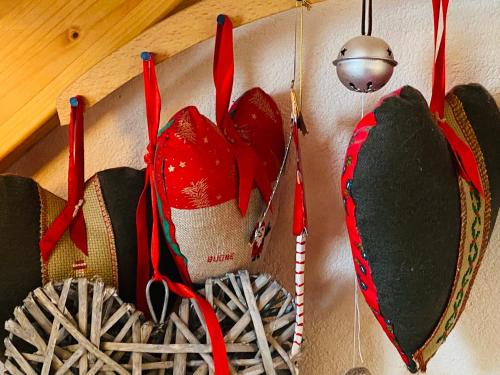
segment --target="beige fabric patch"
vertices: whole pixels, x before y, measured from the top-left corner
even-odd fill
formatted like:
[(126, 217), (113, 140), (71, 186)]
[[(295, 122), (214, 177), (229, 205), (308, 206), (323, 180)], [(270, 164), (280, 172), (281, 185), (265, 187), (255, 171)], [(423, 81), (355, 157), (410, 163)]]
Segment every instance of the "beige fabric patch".
[[(95, 175), (91, 180), (87, 181), (84, 196), (83, 211), (87, 228), (88, 256), (84, 255), (72, 242), (68, 230), (61, 238), (47, 263), (42, 263), (42, 281), (44, 285), (50, 281), (60, 281), (71, 277), (76, 278), (85, 277), (90, 279), (95, 276), (99, 277), (108, 285), (118, 287), (118, 265), (117, 261), (114, 234), (109, 216), (105, 206), (98, 179)], [(49, 226), (63, 209), (66, 203), (64, 200), (39, 187), (39, 191), (41, 206), (41, 237), (46, 232)]]
[(264, 203), (258, 190), (254, 188), (252, 192), (246, 217), (242, 217), (235, 200), (230, 201), (214, 206), (191, 210), (185, 210), (172, 208), (172, 219), (176, 229), (176, 238), (182, 253), (188, 260), (188, 269), (193, 282), (201, 282), (209, 277), (213, 277), (241, 269), (248, 269), (252, 261), (249, 241), (258, 220), (264, 208)]

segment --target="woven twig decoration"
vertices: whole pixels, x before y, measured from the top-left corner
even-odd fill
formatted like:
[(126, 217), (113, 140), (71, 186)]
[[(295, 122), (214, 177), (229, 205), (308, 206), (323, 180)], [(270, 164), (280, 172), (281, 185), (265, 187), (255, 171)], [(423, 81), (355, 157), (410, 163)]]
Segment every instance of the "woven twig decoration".
[[(213, 373), (213, 361), (204, 323), (197, 305), (188, 300), (182, 300), (163, 326), (155, 326), (150, 322), (144, 322), (143, 316), (132, 305), (123, 303), (113, 288), (105, 287), (102, 281), (88, 281), (84, 279), (69, 279), (61, 284), (49, 284), (36, 290), (27, 297), (22, 307), (15, 308), (13, 319), (6, 322), (5, 327), (11, 334), (5, 341), (6, 351), (6, 372), (10, 374), (92, 374), (101, 373), (140, 374), (144, 371), (151, 374), (204, 374)], [(249, 276), (245, 270), (237, 274), (229, 274), (219, 279), (209, 279), (200, 291), (215, 308), (224, 333), (232, 374), (295, 374), (295, 365), (289, 356), (294, 332), (295, 311), (292, 296), (267, 275)]]

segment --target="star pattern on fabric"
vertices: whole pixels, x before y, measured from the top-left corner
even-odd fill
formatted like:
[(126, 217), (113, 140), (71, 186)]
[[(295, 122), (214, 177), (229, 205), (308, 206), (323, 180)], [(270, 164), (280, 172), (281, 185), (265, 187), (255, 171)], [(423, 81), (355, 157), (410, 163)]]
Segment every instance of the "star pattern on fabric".
[(186, 165), (187, 164), (183, 161), (182, 160), (179, 164), (180, 169), (181, 168), (184, 168)]
[(171, 165), (168, 167), (168, 171), (171, 173), (174, 172), (175, 168), (173, 165)]
[(204, 137), (203, 140), (203, 141), (205, 144), (208, 143), (208, 137)]
[(251, 116), (253, 120), (254, 118), (254, 121), (257, 117), (255, 113), (252, 113)]

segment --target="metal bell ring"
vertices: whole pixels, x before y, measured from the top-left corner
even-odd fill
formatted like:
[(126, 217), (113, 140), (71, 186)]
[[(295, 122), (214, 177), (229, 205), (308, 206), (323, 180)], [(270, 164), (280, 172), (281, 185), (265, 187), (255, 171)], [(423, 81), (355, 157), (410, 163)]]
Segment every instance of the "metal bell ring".
[(367, 93), (376, 91), (383, 87), (390, 79), (393, 73), (393, 70), (397, 63), (394, 58), (392, 51), (388, 44), (383, 39), (367, 35), (360, 35), (348, 41), (342, 48), (339, 53), (337, 58), (333, 63), (336, 67), (338, 77), (344, 86), (353, 91)]

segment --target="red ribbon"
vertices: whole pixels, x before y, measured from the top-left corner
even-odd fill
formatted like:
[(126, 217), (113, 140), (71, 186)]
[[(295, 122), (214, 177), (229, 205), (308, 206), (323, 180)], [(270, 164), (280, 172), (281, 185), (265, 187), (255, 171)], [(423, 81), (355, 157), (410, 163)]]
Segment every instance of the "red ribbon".
[[(156, 148), (160, 116), (161, 100), (156, 77), (154, 60), (150, 53), (142, 53), (143, 62), (145, 94), (149, 141), (145, 158), (146, 168), (145, 185), (138, 204), (136, 215), (138, 249), (136, 301), (138, 308), (144, 312), (148, 311), (146, 296), (146, 286), (149, 280), (150, 268), (148, 254), (147, 201), (147, 190), (150, 189), (153, 218), (151, 244), (151, 260), (153, 268), (153, 281), (165, 280), (171, 291), (184, 298), (194, 299), (202, 311), (211, 341), (214, 361), (215, 374), (229, 375), (229, 368), (224, 340), (218, 319), (209, 303), (193, 291), (190, 286), (172, 281), (161, 273), (159, 269), (160, 257), (159, 234), (159, 219), (156, 188), (154, 181), (154, 159)], [(169, 222), (171, 228), (173, 223)]]
[[(446, 80), (446, 62), (445, 64), (446, 44), (447, 15), (449, 0), (433, 0), (434, 34), (434, 42), (435, 60), (433, 74), (433, 78), (432, 95), (430, 105), (431, 112), (436, 115), (438, 124), (442, 132), (453, 151), (459, 166), (460, 174), (476, 188), (480, 194), (484, 196), (484, 192), (479, 172), (478, 163), (472, 150), (468, 144), (462, 140), (444, 119)], [(438, 31), (441, 6), (443, 13), (443, 27), (439, 49), (437, 49)]]
[(69, 227), (71, 240), (86, 256), (88, 252), (86, 225), (82, 210), (84, 194), (84, 146), (83, 133), (84, 129), (83, 114), (83, 99), (80, 97), (75, 97), (70, 99), (71, 107), (71, 114), (69, 128), (69, 156), (68, 179), (68, 198), (65, 206), (63, 210), (53, 222), (40, 240), (39, 245), (42, 258), (45, 263), (48, 261), (57, 244)]
[(233, 37), (232, 33), (233, 27), (231, 20), (226, 15), (219, 15), (217, 21), (218, 24), (216, 37), (214, 57), (214, 68), (213, 72), (216, 91), (216, 122), (228, 141), (231, 145), (236, 161), (239, 179), (238, 206), (242, 215), (246, 214), (254, 181), (265, 201), (268, 202), (272, 192), (271, 183), (267, 175), (263, 169), (259, 167), (259, 158), (251, 146), (242, 140), (235, 128), (232, 118), (228, 111), (232, 92), (234, 69)]
[[(146, 164), (145, 179), (144, 187), (139, 199), (136, 212), (137, 249), (138, 247), (137, 261), (136, 284), (136, 304), (139, 309), (146, 313), (148, 310), (145, 292), (145, 289), (150, 277), (149, 250), (149, 232), (147, 222), (147, 198), (148, 188), (150, 190), (153, 214), (156, 206), (156, 194), (154, 188), (154, 181), (153, 164), (157, 141), (157, 135), (160, 118), (161, 98), (159, 93), (153, 59), (149, 53), (143, 53), (143, 66), (146, 109), (149, 143), (147, 147), (147, 152), (144, 158)], [(157, 220), (154, 220), (152, 230), (153, 231), (151, 248), (158, 245), (153, 242), (158, 242), (158, 227)]]
[(293, 233), (296, 237), (302, 234), (307, 230), (307, 214), (305, 197), (305, 193), (300, 153), (300, 147), (298, 133), (298, 127), (296, 123), (292, 128), (293, 140), (295, 145), (296, 151), (296, 177), (295, 188), (294, 205), (293, 228)]

